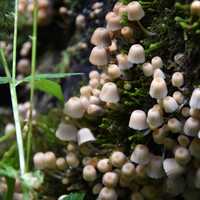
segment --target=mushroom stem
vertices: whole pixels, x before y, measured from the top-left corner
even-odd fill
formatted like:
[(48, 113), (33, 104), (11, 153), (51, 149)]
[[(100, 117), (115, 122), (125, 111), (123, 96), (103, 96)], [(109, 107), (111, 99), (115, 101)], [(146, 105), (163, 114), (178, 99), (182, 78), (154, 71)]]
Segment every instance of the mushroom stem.
[(146, 35), (151, 36), (155, 36), (156, 34), (156, 33), (148, 31), (141, 23), (140, 21), (137, 21), (137, 23), (140, 28)]

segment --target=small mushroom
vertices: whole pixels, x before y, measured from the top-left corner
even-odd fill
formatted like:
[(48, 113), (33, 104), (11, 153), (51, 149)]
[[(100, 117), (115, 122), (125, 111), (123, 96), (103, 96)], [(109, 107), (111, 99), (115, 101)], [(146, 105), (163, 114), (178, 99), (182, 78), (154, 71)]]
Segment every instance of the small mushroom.
[(136, 1), (131, 1), (133, 2), (130, 2), (127, 6), (128, 20), (133, 21), (137, 21), (141, 20), (144, 16), (145, 14), (143, 9), (140, 3)]
[(143, 46), (142, 46), (139, 44), (135, 44), (131, 46), (129, 50), (128, 57), (128, 61), (131, 63), (136, 64), (140, 64), (145, 62), (145, 54)]
[(79, 146), (86, 143), (95, 141), (96, 139), (90, 129), (86, 128), (82, 128), (78, 131), (77, 138), (78, 138), (78, 142)]
[(190, 107), (196, 109), (200, 109), (200, 88), (195, 88), (197, 89), (194, 89), (189, 103)]

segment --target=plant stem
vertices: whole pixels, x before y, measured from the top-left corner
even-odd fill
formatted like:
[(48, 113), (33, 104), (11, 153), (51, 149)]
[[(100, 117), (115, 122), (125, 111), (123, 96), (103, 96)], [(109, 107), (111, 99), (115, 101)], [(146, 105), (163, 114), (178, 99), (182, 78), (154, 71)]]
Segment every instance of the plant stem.
[(157, 34), (152, 32), (151, 32), (146, 29), (141, 23), (140, 21), (137, 21), (137, 23), (142, 31), (147, 35), (150, 36), (154, 36)]
[(34, 0), (34, 6), (33, 19), (33, 23), (32, 40), (32, 50), (31, 67), (31, 82), (30, 99), (30, 105), (31, 105), (28, 124), (29, 126), (29, 130), (27, 140), (27, 152), (26, 169), (28, 172), (29, 168), (30, 158), (31, 152), (31, 148), (32, 130), (32, 113), (34, 106), (34, 98), (35, 80), (35, 75), (36, 63), (37, 45), (37, 13), (38, 13), (37, 9), (38, 5), (37, 4), (37, 0)]

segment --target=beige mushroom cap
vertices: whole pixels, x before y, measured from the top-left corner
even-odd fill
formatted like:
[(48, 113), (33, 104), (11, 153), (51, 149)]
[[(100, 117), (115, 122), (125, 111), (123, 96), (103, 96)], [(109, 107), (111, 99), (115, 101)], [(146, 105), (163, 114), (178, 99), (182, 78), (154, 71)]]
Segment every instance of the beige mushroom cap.
[(128, 61), (131, 63), (136, 64), (140, 64), (145, 62), (145, 54), (143, 46), (139, 44), (135, 44), (131, 46), (129, 50), (128, 57)]
[(105, 16), (107, 24), (106, 28), (110, 31), (116, 31), (121, 29), (122, 27), (121, 23), (120, 20), (121, 22), (121, 17), (113, 12), (109, 12), (106, 16), (106, 18)]
[(137, 21), (141, 20), (144, 16), (145, 14), (143, 9), (140, 3), (136, 1), (133, 1), (129, 3), (127, 7), (128, 16), (128, 20), (133, 21)]
[(96, 139), (90, 129), (86, 128), (81, 128), (78, 132), (77, 136), (78, 138), (78, 144), (81, 145), (85, 143), (92, 142), (96, 140)]

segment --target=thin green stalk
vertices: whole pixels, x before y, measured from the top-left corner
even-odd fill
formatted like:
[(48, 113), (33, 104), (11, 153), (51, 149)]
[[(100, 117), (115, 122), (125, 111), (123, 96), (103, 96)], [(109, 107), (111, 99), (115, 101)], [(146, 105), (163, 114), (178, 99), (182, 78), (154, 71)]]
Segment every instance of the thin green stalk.
[(157, 34), (152, 32), (151, 32), (146, 29), (139, 20), (138, 22), (137, 20), (137, 23), (142, 31), (147, 35), (150, 36), (154, 36)]
[(32, 113), (34, 106), (34, 99), (35, 81), (35, 77), (36, 63), (37, 45), (37, 15), (38, 11), (37, 6), (38, 8), (37, 0), (34, 0), (34, 6), (33, 19), (33, 23), (32, 40), (32, 50), (31, 67), (31, 81), (30, 98), (30, 103), (31, 105), (29, 119), (29, 130), (27, 140), (27, 153), (26, 168), (27, 172), (29, 170), (29, 166), (31, 154), (31, 148), (32, 130)]

